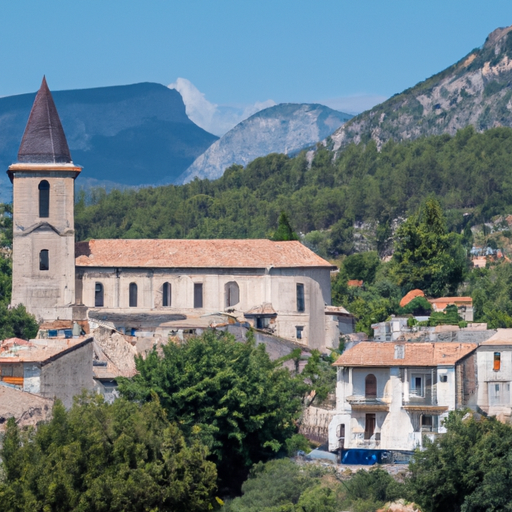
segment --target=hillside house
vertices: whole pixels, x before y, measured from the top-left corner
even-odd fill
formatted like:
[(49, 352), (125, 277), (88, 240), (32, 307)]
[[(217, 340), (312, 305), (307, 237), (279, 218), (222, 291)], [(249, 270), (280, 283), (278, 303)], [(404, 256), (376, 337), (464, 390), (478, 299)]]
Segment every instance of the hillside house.
[(479, 345), (477, 352), (478, 386), (478, 406), (487, 414), (498, 417), (501, 421), (510, 421), (512, 417), (512, 403), (510, 389), (512, 378), (512, 329), (498, 329), (495, 335)]
[(71, 407), (74, 396), (81, 393), (84, 389), (93, 390), (92, 337), (84, 337), (76, 339), (37, 339), (29, 341), (15, 339), (5, 340), (0, 346), (0, 384), (7, 385), (20, 390), (46, 398), (56, 398), (61, 400), (66, 407)]
[(409, 451), (422, 446), (424, 435), (432, 439), (444, 431), (442, 421), (450, 411), (468, 405), (476, 404), (477, 383), (476, 370), (476, 344), (446, 343), (425, 343), (399, 342), (395, 343), (361, 342), (343, 353), (334, 364), (337, 368), (336, 412), (329, 426), (329, 447), (331, 451), (356, 448)]

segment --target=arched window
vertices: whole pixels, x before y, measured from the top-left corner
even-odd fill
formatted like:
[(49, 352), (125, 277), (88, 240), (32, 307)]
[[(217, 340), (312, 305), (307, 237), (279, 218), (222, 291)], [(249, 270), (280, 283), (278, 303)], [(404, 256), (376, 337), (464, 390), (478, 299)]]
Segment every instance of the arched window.
[(167, 282), (163, 284), (162, 291), (162, 306), (165, 307), (170, 307), (171, 305), (171, 284)]
[(49, 251), (45, 249), (44, 249), (40, 251), (39, 260), (39, 269), (42, 271), (48, 271), (49, 269)]
[(38, 187), (39, 191), (39, 217), (44, 218), (49, 218), (50, 192), (50, 186), (48, 181), (44, 180), (40, 182)]
[(129, 288), (129, 307), (137, 307), (137, 284), (135, 283), (130, 283)]
[(376, 377), (372, 374), (370, 374), (366, 376), (365, 383), (365, 397), (368, 398), (376, 398), (377, 396), (377, 384)]
[(234, 280), (225, 284), (225, 308), (231, 307), (239, 303), (239, 286)]
[(102, 283), (96, 282), (95, 285), (95, 307), (103, 307), (104, 305), (104, 289)]

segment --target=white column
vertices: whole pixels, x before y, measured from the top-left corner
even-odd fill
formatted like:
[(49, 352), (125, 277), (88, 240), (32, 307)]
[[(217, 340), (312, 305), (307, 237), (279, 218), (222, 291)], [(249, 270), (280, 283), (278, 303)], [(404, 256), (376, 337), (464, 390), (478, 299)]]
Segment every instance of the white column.
[(404, 368), (404, 375), (403, 392), (404, 402), (408, 402), (409, 400), (409, 384), (408, 373), (407, 368)]

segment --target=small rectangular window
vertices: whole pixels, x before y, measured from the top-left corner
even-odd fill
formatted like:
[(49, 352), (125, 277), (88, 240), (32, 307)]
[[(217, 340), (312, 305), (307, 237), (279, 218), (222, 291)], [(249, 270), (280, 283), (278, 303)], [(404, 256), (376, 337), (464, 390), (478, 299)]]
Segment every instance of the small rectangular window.
[(40, 253), (39, 269), (42, 271), (48, 271), (49, 269), (49, 251), (47, 250), (41, 250)]
[(194, 308), (202, 308), (203, 306), (203, 284), (201, 283), (194, 283)]
[(440, 382), (444, 382), (443, 383), (447, 382), (447, 375), (440, 375)]
[(374, 414), (366, 414), (365, 421), (365, 426), (364, 439), (368, 440), (369, 438), (370, 440), (373, 435), (375, 430), (376, 419), (376, 415)]
[(302, 326), (297, 326), (296, 329), (296, 339), (302, 339), (303, 337), (303, 333), (304, 327)]
[(493, 364), (493, 370), (495, 371), (499, 371), (501, 366), (501, 356), (500, 352), (496, 352), (494, 353)]
[(165, 307), (170, 307), (171, 305), (171, 284), (167, 282), (163, 284), (162, 291), (162, 306)]
[(297, 310), (299, 312), (304, 312), (305, 310), (305, 305), (304, 288), (304, 284), (300, 283), (297, 283), (296, 288)]
[(422, 377), (420, 376), (412, 376), (411, 383), (411, 394), (419, 397), (423, 397), (424, 395), (424, 382)]
[(270, 323), (270, 319), (267, 317), (256, 317), (256, 328), (259, 329), (264, 329), (268, 328)]

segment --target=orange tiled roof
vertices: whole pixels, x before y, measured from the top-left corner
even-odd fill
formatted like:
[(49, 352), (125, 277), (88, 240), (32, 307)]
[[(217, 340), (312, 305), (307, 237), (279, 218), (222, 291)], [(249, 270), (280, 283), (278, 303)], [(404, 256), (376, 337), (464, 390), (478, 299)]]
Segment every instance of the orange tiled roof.
[[(442, 365), (453, 365), (460, 359), (477, 348), (477, 344), (467, 343), (463, 344), (457, 343), (418, 343), (404, 342), (400, 343), (386, 342), (361, 342), (342, 354), (334, 364), (335, 366), (374, 367), (407, 366), (426, 367)], [(404, 358), (395, 358), (395, 345), (404, 346)]]
[(472, 298), (470, 297), (440, 297), (442, 298), (432, 299), (428, 299), (431, 304), (437, 304), (444, 303), (451, 304), (468, 303), (472, 303)]
[(400, 307), (404, 307), (414, 299), (417, 297), (424, 297), (425, 295), (423, 291), (419, 289), (415, 289), (410, 291), (401, 299), (400, 303)]
[(347, 285), (353, 287), (362, 287), (363, 285), (363, 280), (348, 280)]
[(275, 242), (264, 239), (224, 240), (204, 240), (138, 239), (120, 240), (104, 239), (77, 243), (75, 247), (76, 265), (80, 267), (136, 267), (173, 268), (255, 268), (326, 267), (330, 269), (335, 267), (297, 241)]
[(480, 344), (484, 346), (487, 345), (512, 345), (512, 329), (501, 328), (496, 330), (498, 331), (491, 337), (485, 341)]
[(78, 339), (58, 340), (35, 340), (19, 347), (8, 346), (0, 348), (0, 363), (42, 362), (52, 358), (57, 357), (80, 346), (92, 341), (92, 338), (85, 338), (83, 337)]

